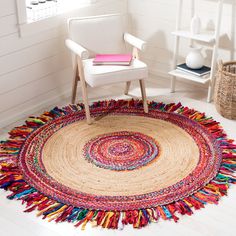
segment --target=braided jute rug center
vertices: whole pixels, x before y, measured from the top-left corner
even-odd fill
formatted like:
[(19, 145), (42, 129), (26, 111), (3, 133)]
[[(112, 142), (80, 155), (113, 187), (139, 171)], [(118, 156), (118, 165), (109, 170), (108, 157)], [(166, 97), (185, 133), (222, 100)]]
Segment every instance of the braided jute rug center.
[(27, 205), (26, 212), (38, 210), (37, 215), (58, 222), (73, 222), (77, 227), (81, 225), (83, 230), (89, 221), (94, 225), (98, 225), (104, 228), (121, 229), (128, 224), (132, 224), (134, 228), (140, 228), (160, 219), (178, 221), (178, 214), (192, 215), (194, 209), (203, 208), (206, 203), (218, 203), (220, 197), (225, 195), (230, 183), (236, 183), (234, 172), (236, 168), (236, 145), (227, 138), (219, 123), (201, 113), (178, 104), (166, 104), (154, 102), (149, 102), (149, 114), (144, 114), (141, 100), (128, 100), (94, 102), (91, 106), (91, 113), (95, 120), (92, 125), (87, 125), (83, 105), (71, 105), (61, 108), (57, 107), (37, 117), (31, 117), (21, 126), (15, 128), (9, 132), (9, 139), (0, 143), (0, 187), (12, 192), (7, 198), (20, 200)]

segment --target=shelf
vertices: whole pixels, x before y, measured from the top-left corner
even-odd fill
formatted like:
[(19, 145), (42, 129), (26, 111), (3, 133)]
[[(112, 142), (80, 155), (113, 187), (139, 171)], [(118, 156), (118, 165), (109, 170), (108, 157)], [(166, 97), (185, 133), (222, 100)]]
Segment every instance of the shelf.
[(209, 75), (201, 77), (193, 75), (189, 73), (181, 71), (177, 69), (176, 70), (170, 71), (169, 74), (173, 76), (182, 78), (196, 82), (203, 84), (205, 84), (209, 82), (210, 81), (210, 77)]
[(215, 32), (213, 31), (208, 31), (198, 34), (193, 34), (189, 31), (176, 31), (171, 33), (176, 36), (177, 36), (191, 39), (203, 42), (210, 43), (214, 43), (215, 41)]

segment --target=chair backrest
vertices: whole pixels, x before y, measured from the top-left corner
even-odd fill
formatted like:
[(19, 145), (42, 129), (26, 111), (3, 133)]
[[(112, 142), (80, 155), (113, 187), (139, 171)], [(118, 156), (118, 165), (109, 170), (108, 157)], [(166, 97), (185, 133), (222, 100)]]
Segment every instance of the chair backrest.
[(124, 53), (126, 50), (124, 39), (123, 37), (126, 29), (126, 16), (119, 14), (115, 14), (113, 15), (105, 15), (90, 17), (76, 18), (72, 18), (68, 20), (68, 25), (69, 35), (70, 39), (71, 39), (87, 49), (90, 53), (90, 57), (92, 57), (96, 54), (117, 53)]

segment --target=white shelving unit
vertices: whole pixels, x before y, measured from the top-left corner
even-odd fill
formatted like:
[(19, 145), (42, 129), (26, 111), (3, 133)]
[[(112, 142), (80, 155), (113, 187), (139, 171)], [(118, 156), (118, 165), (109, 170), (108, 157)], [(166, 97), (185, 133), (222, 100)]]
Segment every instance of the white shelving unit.
[(207, 43), (214, 43), (215, 41), (215, 36), (214, 31), (206, 31), (199, 34), (194, 34), (196, 35), (191, 34), (191, 32), (186, 30), (187, 31), (178, 31), (172, 32), (173, 35), (181, 37), (190, 39), (198, 41), (201, 41)]
[(189, 80), (203, 84), (205, 84), (209, 82), (210, 81), (210, 77), (209, 75), (207, 76), (201, 77), (192, 75), (192, 74), (182, 71), (176, 69), (171, 71), (170, 70), (169, 74), (175, 77), (179, 77)]
[[(181, 26), (180, 26), (183, 7), (183, 0), (179, 0), (177, 15), (176, 26), (176, 30), (172, 33), (175, 37), (175, 41), (173, 61), (172, 71), (168, 72), (172, 76), (171, 83), (171, 92), (175, 92), (175, 86), (176, 78), (179, 77), (188, 80), (203, 84), (208, 84), (208, 93), (207, 102), (211, 102), (213, 90), (215, 82), (215, 74), (216, 70), (217, 58), (219, 43), (220, 24), (221, 22), (222, 12), (223, 0), (217, 0), (217, 13), (216, 26), (215, 31), (206, 31), (199, 34), (191, 34), (190, 30), (181, 30)], [(211, 63), (211, 72), (207, 77), (203, 77), (195, 76), (189, 73), (180, 71), (176, 69), (177, 67), (179, 54), (180, 38), (185, 38), (190, 39), (191, 43), (195, 41), (206, 43), (213, 45), (213, 51)], [(195, 0), (192, 0), (192, 18), (195, 13)]]

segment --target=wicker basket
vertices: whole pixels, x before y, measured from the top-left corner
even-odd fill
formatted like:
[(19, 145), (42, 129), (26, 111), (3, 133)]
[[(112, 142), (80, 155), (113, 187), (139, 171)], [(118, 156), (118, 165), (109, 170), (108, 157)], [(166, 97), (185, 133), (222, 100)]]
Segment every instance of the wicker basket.
[(221, 61), (219, 62), (218, 71), (216, 77), (215, 95), (214, 100), (217, 111), (224, 117), (230, 119), (236, 119), (236, 61), (235, 61), (224, 63)]

